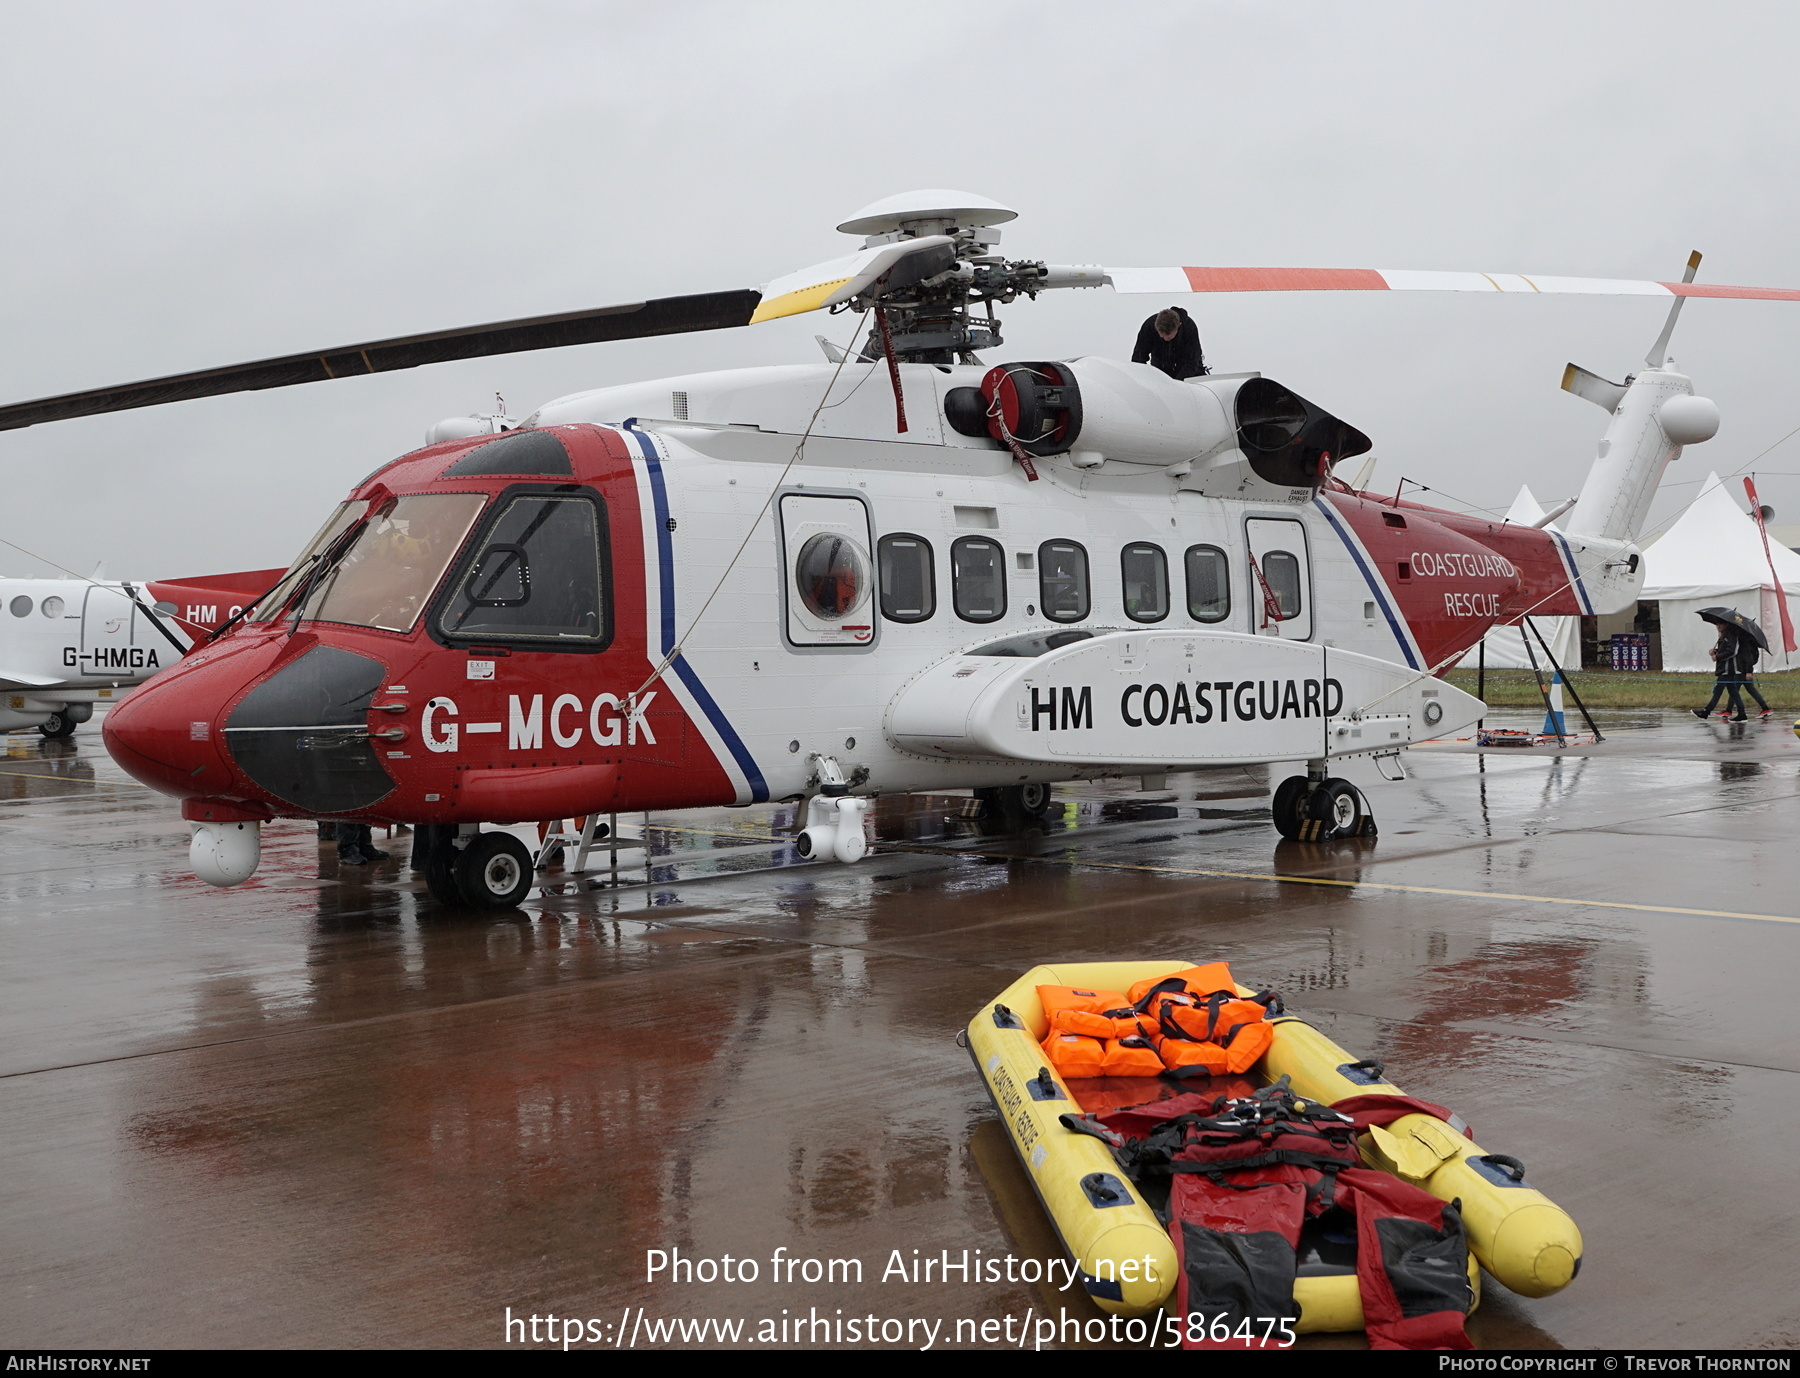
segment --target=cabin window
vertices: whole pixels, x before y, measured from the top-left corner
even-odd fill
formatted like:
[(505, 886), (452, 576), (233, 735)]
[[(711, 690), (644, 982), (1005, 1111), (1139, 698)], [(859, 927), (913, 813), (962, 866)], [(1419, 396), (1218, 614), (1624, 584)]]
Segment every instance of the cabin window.
[(904, 623), (922, 622), (935, 615), (935, 578), (933, 549), (928, 541), (916, 535), (901, 533), (882, 537), (878, 546), (879, 577), (881, 612), (888, 620)]
[(1169, 588), (1167, 560), (1164, 550), (1153, 544), (1142, 543), (1125, 546), (1121, 557), (1124, 610), (1129, 617), (1140, 622), (1155, 622), (1163, 620), (1169, 612)]
[(358, 625), (396, 632), (410, 632), (487, 500), (483, 494), (425, 494), (398, 497), (321, 548), (318, 563), (300, 576), (309, 585), (300, 614), (301, 618)]
[(864, 551), (846, 534), (838, 532), (820, 532), (808, 538), (797, 554), (795, 566), (796, 588), (803, 607), (816, 618), (825, 621), (842, 621), (861, 604), (867, 592), (868, 576)]
[(1280, 618), (1286, 620), (1298, 617), (1301, 611), (1301, 579), (1299, 559), (1289, 551), (1267, 551), (1261, 563), (1263, 577), (1274, 597)]
[(602, 511), (596, 499), (585, 495), (532, 493), (511, 498), (474, 547), (476, 552), (451, 583), (452, 591), (437, 619), (440, 631), (451, 638), (530, 643), (548, 649), (597, 650), (609, 637), (607, 561)]
[(1229, 617), (1231, 606), (1229, 569), (1225, 552), (1216, 546), (1196, 545), (1186, 551), (1185, 560), (1188, 608), (1190, 617), (1197, 621), (1211, 623), (1221, 621)]
[(1058, 540), (1043, 543), (1038, 550), (1040, 601), (1043, 615), (1057, 622), (1073, 622), (1085, 619), (1090, 612), (1090, 595), (1088, 561), (1085, 549), (1075, 542)]
[(980, 537), (964, 537), (954, 543), (951, 551), (954, 608), (958, 616), (967, 621), (981, 623), (996, 621), (1004, 616), (1007, 608), (1004, 551), (996, 541)]
[(10, 601), (10, 613), (15, 617), (22, 618), (27, 616), (32, 612), (34, 605), (33, 599), (26, 595), (17, 595)]

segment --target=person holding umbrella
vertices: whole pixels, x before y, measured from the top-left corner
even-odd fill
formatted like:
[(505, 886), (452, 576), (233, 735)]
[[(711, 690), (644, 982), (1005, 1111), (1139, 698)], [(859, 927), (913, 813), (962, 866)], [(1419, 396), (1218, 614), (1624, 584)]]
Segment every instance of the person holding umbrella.
[[(1746, 628), (1736, 628), (1738, 639), (1736, 669), (1742, 691), (1756, 700), (1760, 709), (1759, 718), (1767, 719), (1773, 716), (1773, 711), (1761, 695), (1754, 682), (1753, 675), (1762, 648)], [(1744, 620), (1757, 627), (1752, 618)]]
[(1728, 696), (1732, 721), (1746, 721), (1748, 716), (1740, 693), (1747, 687), (1762, 709), (1760, 716), (1767, 717), (1773, 712), (1748, 679), (1761, 649), (1767, 649), (1767, 639), (1759, 624), (1733, 608), (1716, 606), (1700, 610), (1697, 615), (1719, 627), (1719, 638), (1710, 653), (1715, 661), (1715, 683), (1711, 698), (1705, 708), (1692, 710), (1697, 717), (1704, 719), (1711, 715), (1722, 694)]

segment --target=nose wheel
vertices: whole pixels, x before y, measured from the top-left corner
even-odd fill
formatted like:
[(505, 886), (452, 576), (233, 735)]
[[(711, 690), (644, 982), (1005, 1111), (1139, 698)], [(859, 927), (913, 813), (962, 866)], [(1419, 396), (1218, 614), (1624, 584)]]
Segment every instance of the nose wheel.
[(1328, 841), (1354, 837), (1375, 837), (1377, 833), (1375, 821), (1360, 790), (1348, 781), (1334, 776), (1316, 782), (1304, 776), (1293, 776), (1283, 781), (1276, 791), (1272, 803), (1272, 817), (1278, 831), (1284, 838), (1301, 841)]
[(523, 900), (535, 881), (531, 853), (522, 841), (508, 832), (474, 833), (461, 848), (456, 846), (454, 827), (420, 828), (415, 833), (415, 848), (424, 847), (421, 869), (431, 896), (446, 907), (496, 910), (514, 907)]

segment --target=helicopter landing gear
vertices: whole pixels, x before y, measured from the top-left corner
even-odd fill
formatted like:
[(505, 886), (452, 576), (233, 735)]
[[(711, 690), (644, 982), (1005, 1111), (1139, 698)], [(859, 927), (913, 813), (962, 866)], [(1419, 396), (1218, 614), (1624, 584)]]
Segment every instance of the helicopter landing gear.
[(512, 908), (524, 899), (534, 881), (532, 857), (524, 843), (509, 832), (476, 833), (455, 856), (450, 868), (457, 889), (466, 906), (483, 909)]
[(53, 740), (70, 737), (78, 725), (65, 708), (56, 712), (44, 723), (39, 726), (38, 730), (44, 738)]
[(1278, 831), (1284, 838), (1301, 841), (1329, 841), (1355, 837), (1375, 837), (1378, 831), (1374, 819), (1360, 790), (1349, 781), (1335, 777), (1324, 777), (1321, 770), (1315, 774), (1289, 777), (1277, 788), (1272, 803), (1272, 817)]
[(430, 896), (447, 908), (501, 909), (515, 907), (526, 896), (535, 880), (530, 851), (517, 837), (505, 832), (472, 833), (460, 839), (457, 825), (420, 825), (414, 829), (413, 868), (423, 874)]
[(1021, 827), (1043, 819), (1056, 808), (1052, 801), (1052, 786), (1043, 782), (1023, 785), (975, 788), (972, 792), (974, 797), (985, 802), (988, 807), (988, 816), (998, 816), (1012, 826)]

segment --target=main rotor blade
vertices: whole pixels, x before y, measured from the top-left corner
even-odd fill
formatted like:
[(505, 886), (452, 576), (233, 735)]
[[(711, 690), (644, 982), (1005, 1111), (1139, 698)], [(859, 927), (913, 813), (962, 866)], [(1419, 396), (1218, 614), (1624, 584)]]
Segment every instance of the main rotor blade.
[(178, 401), (413, 368), (428, 364), (606, 341), (748, 326), (762, 295), (756, 291), (744, 289), (674, 297), (422, 334), (178, 375), (0, 407), (0, 430)]
[(1106, 268), (1115, 290), (1128, 293), (1218, 293), (1308, 291), (1433, 291), (1616, 295), (1639, 295), (1661, 297), (1702, 297), (1800, 301), (1800, 290), (1693, 283), (1434, 271), (1235, 267)]
[(811, 311), (845, 302), (873, 287), (886, 277), (888, 290), (910, 285), (947, 269), (955, 263), (953, 239), (937, 234), (878, 245), (791, 273), (768, 283), (752, 320), (756, 323)]

